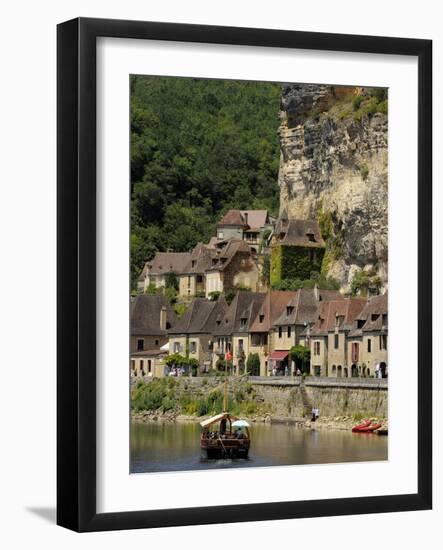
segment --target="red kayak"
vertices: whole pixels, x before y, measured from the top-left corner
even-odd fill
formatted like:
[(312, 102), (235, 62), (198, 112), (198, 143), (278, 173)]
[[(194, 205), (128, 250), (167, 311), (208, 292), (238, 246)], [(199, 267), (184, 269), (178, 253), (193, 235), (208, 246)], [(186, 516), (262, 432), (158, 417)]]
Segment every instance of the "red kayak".
[(380, 428), (381, 427), (381, 423), (371, 424), (370, 422), (369, 425), (366, 426), (357, 430), (357, 433), (370, 433)]
[(358, 432), (366, 428), (371, 425), (371, 420), (366, 420), (368, 421), (363, 421), (361, 424), (357, 425), (352, 428), (352, 432)]

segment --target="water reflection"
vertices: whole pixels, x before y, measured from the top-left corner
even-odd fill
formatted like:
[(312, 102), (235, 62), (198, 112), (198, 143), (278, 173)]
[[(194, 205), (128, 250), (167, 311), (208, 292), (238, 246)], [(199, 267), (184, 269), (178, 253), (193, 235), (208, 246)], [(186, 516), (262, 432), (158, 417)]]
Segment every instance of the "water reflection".
[(251, 430), (252, 441), (249, 459), (225, 460), (207, 460), (201, 459), (199, 443), (200, 429), (198, 423), (145, 423), (133, 422), (131, 428), (131, 473), (241, 467), (331, 463), (387, 460), (387, 437), (365, 434), (354, 434), (349, 431), (308, 430), (288, 425), (276, 424), (254, 424)]

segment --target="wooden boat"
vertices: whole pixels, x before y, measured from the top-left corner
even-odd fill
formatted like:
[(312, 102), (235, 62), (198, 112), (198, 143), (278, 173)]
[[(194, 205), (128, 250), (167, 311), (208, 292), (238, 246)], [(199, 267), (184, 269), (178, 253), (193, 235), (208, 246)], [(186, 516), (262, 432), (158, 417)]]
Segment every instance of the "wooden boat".
[(358, 425), (357, 425), (352, 428), (352, 432), (358, 432), (367, 427), (371, 424), (371, 420), (367, 420)]
[(208, 459), (227, 458), (247, 458), (250, 446), (250, 435), (247, 423), (244, 421), (245, 431), (235, 431), (233, 428), (233, 422), (240, 420), (226, 411), (205, 420), (200, 423), (202, 430), (200, 440), (200, 445), (202, 452)]

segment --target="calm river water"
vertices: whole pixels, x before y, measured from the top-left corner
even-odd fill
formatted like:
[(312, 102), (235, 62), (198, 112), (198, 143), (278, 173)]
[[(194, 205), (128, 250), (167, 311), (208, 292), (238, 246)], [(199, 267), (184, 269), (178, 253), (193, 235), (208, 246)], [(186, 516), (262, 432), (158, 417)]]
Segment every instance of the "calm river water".
[(199, 446), (200, 428), (198, 423), (149, 423), (133, 422), (131, 428), (131, 473), (222, 468), (331, 463), (387, 460), (388, 437), (371, 434), (354, 434), (349, 431), (308, 430), (285, 424), (253, 424), (251, 431), (251, 446), (249, 459), (225, 460), (201, 460)]

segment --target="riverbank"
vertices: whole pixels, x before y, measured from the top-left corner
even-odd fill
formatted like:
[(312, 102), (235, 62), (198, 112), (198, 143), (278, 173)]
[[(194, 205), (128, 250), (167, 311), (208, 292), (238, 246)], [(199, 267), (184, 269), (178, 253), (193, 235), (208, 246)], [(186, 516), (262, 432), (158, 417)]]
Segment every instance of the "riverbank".
[[(311, 429), (344, 430), (350, 430), (359, 421), (354, 418), (345, 416), (341, 417), (320, 417), (316, 422), (312, 422), (309, 418), (297, 418), (286, 416), (275, 416), (268, 414), (262, 416), (242, 417), (252, 424), (251, 425), (264, 423), (271, 424), (279, 424), (292, 425), (298, 428)], [(193, 423), (197, 424), (210, 417), (206, 416), (183, 415), (173, 411), (163, 412), (161, 409), (156, 411), (146, 411), (132, 412), (131, 417), (132, 421), (144, 423)], [(371, 417), (372, 422), (382, 424), (380, 430), (388, 430), (388, 422), (386, 418)]]
[[(228, 410), (234, 415), (249, 419), (253, 423), (283, 423), (311, 427), (310, 417), (312, 408), (320, 409), (320, 417), (315, 424), (319, 429), (349, 429), (363, 419), (371, 419), (381, 422), (384, 428), (387, 424), (387, 406), (388, 388), (386, 380), (364, 379), (337, 379), (307, 378), (303, 381), (299, 378), (286, 377), (279, 379), (277, 377), (259, 378), (247, 377), (230, 377), (227, 382)], [(177, 422), (195, 422), (223, 411), (224, 377), (171, 377), (133, 381), (131, 391), (131, 408), (134, 419), (145, 422)]]

